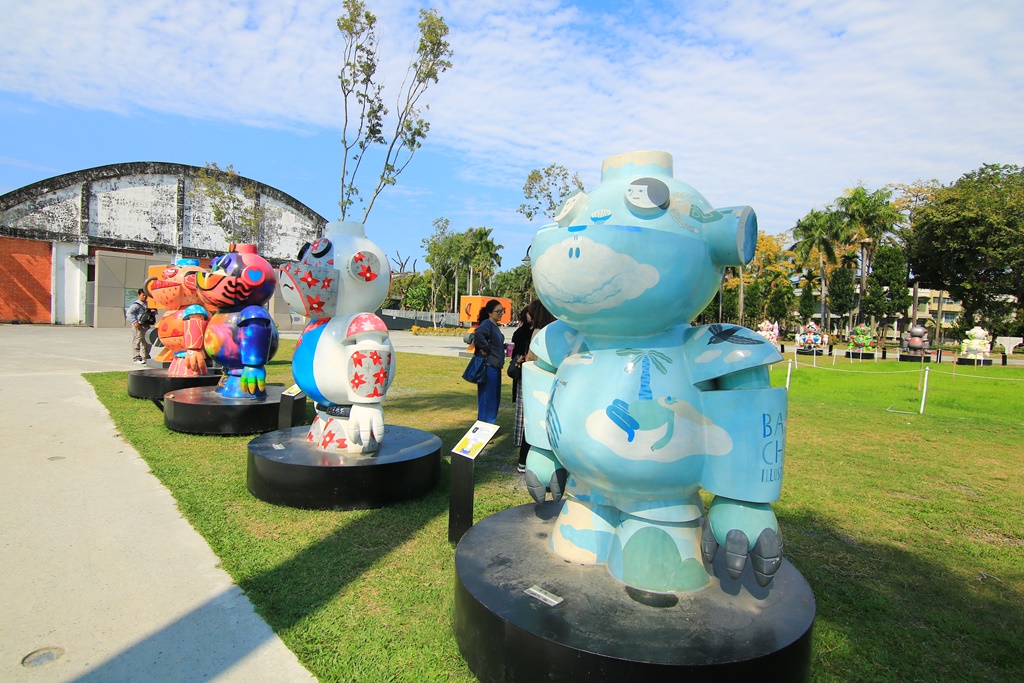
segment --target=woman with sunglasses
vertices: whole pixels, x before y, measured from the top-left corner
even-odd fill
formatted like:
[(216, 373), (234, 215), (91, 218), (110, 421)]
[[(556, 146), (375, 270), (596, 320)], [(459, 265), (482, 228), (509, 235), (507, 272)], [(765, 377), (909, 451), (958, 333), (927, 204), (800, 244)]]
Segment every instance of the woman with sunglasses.
[(497, 415), (500, 402), (502, 369), (505, 361), (505, 339), (498, 326), (504, 311), (501, 302), (493, 298), (479, 311), (479, 323), (474, 334), (474, 342), (476, 353), (487, 357), (486, 379), (478, 385), (478, 420), (493, 424), (497, 423)]

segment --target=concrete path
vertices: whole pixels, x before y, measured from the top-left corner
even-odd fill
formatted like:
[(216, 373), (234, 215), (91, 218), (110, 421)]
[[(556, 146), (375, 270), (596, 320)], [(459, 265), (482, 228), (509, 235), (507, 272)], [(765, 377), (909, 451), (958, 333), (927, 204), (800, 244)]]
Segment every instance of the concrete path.
[[(0, 681), (43, 683), (71, 681), (170, 681), (286, 682), (314, 680), (253, 609), (249, 600), (222, 569), (208, 545), (180, 514), (168, 490), (157, 481), (137, 452), (122, 439), (81, 372), (139, 369), (130, 362), (130, 330), (28, 325), (0, 325), (0, 549)], [(456, 356), (466, 348), (459, 337), (415, 336), (405, 330), (391, 333), (397, 351)]]
[[(0, 680), (7, 682), (108, 681), (176, 681), (285, 682), (314, 680), (253, 609), (249, 600), (218, 565), (218, 559), (180, 513), (168, 490), (151, 474), (145, 462), (121, 438), (81, 372), (132, 369), (129, 330), (28, 326), (0, 326), (0, 562)], [(26, 655), (50, 647), (32, 659), (38, 666), (23, 666)]]

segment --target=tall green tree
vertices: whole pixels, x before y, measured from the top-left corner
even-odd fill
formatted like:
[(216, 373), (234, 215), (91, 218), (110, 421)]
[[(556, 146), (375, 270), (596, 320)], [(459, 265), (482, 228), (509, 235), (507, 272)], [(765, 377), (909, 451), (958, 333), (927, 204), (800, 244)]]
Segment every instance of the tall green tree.
[[(807, 276), (801, 284), (801, 293), (799, 298), (798, 309), (802, 322), (806, 323), (812, 319), (816, 303), (814, 295), (814, 287), (811, 277)], [(824, 322), (821, 328), (825, 329)]]
[[(1024, 169), (1018, 166), (987, 164), (976, 170), (967, 173), (950, 186), (939, 189), (932, 200), (919, 209), (908, 243), (910, 268), (923, 285), (938, 290), (944, 289), (961, 302), (963, 326), (970, 327), (980, 323), (990, 330), (1000, 328), (1020, 330), (1024, 327)], [(1007, 319), (1015, 309), (1016, 322), (1008, 326)]]
[(491, 236), (492, 229), (484, 227), (468, 228), (464, 235), (460, 260), (467, 268), (467, 272), (474, 281), (467, 280), (469, 293), (482, 293), (484, 289), (484, 283), (489, 281), (501, 263), (500, 251), (504, 246), (495, 243)]
[(829, 301), (829, 309), (841, 319), (853, 310), (856, 299), (856, 289), (852, 267), (841, 267), (832, 271), (829, 277), (828, 291)]
[(872, 270), (868, 278), (868, 287), (863, 302), (863, 308), (866, 315), (874, 316), (882, 320), (883, 340), (890, 320), (901, 314), (905, 315), (911, 303), (910, 291), (907, 286), (908, 270), (903, 250), (894, 245), (883, 244), (878, 247), (875, 252)]
[[(870, 193), (862, 184), (852, 189), (849, 189), (840, 197), (835, 200), (836, 210), (848, 227), (853, 240), (862, 242), (864, 255), (862, 259), (859, 298), (864, 298), (867, 282), (867, 275), (875, 249), (887, 236), (891, 235), (903, 218), (899, 211), (890, 201), (893, 190), (885, 187)], [(858, 319), (860, 316), (860, 300), (858, 300)]]
[(827, 299), (827, 281), (826, 264), (833, 264), (837, 263), (836, 247), (837, 243), (845, 243), (849, 237), (849, 228), (842, 220), (840, 214), (830, 210), (821, 210), (813, 209), (804, 217), (798, 221), (793, 231), (796, 242), (791, 248), (800, 264), (806, 264), (816, 257), (819, 272), (821, 313), (821, 322), (823, 329), (828, 330)]
[(215, 162), (208, 162), (204, 168), (199, 170), (193, 179), (193, 189), (189, 192), (192, 200), (204, 200), (209, 203), (214, 221), (223, 231), (228, 242), (260, 244), (261, 231), (273, 229), (280, 212), (273, 211), (261, 202), (260, 194), (255, 184), (242, 178), (230, 164), (222, 170)]
[(519, 311), (533, 300), (531, 272), (529, 266), (522, 264), (509, 270), (499, 272), (494, 276), (493, 295), (510, 299), (513, 303), (513, 315), (518, 315)]
[(794, 292), (791, 284), (787, 278), (779, 278), (776, 282), (769, 295), (766, 312), (766, 319), (779, 322), (782, 329), (787, 329), (791, 314), (794, 297)]
[(458, 291), (457, 282), (453, 282), (457, 275), (461, 249), (461, 238), (451, 230), (450, 220), (442, 216), (433, 221), (433, 233), (422, 241), (422, 247), (426, 255), (425, 260), (432, 269), (430, 306), (433, 311), (439, 310), (439, 305), (446, 311), (452, 310), (456, 304), (454, 299)]
[[(428, 107), (420, 101), (431, 83), (437, 83), (439, 76), (451, 67), (450, 57), (453, 53), (446, 39), (449, 30), (442, 16), (435, 10), (419, 10), (419, 40), (415, 53), (398, 90), (392, 119), (386, 120), (389, 111), (383, 100), (383, 84), (377, 79), (378, 55), (377, 19), (362, 0), (343, 0), (343, 15), (338, 18), (337, 26), (343, 37), (343, 66), (338, 77), (343, 97), (343, 151), (340, 209), (342, 221), (346, 219), (356, 203), (364, 203), (355, 180), (368, 153), (378, 145), (383, 150), (383, 164), (360, 221), (365, 222), (377, 197), (384, 188), (395, 183), (425, 139), (430, 126), (422, 114)], [(391, 124), (390, 132), (384, 132), (387, 124)]]

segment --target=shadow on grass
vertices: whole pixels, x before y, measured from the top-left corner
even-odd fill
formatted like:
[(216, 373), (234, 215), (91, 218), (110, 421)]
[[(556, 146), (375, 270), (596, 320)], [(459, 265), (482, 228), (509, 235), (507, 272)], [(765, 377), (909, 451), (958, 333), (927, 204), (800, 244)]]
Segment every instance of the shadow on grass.
[(952, 573), (942, 561), (942, 548), (927, 547), (911, 550), (892, 544), (869, 542), (850, 536), (810, 511), (778, 514), (786, 543), (786, 555), (811, 584), (817, 603), (812, 681), (1024, 681), (1024, 597), (1007, 582), (984, 577), (981, 559), (975, 576)]

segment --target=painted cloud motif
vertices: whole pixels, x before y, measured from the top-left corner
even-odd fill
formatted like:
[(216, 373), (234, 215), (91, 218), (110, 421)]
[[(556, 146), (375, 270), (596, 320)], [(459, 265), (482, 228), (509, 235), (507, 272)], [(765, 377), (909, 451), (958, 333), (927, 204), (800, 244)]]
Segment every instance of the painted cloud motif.
[(551, 246), (538, 258), (534, 270), (538, 289), (544, 289), (550, 298), (562, 304), (566, 309), (578, 313), (592, 313), (613, 308), (640, 295), (658, 283), (660, 275), (654, 266), (639, 263), (628, 254), (617, 252), (609, 247), (585, 237), (574, 236)]
[(728, 432), (700, 414), (692, 405), (684, 401), (674, 401), (659, 399), (659, 403), (671, 417), (672, 432), (668, 441), (656, 447), (668, 435), (669, 422), (665, 422), (650, 429), (637, 430), (630, 441), (625, 432), (609, 418), (605, 410), (594, 411), (586, 419), (586, 430), (590, 437), (606, 446), (620, 457), (631, 460), (643, 460), (663, 462), (673, 462), (692, 455), (701, 454), (720, 456), (729, 453), (733, 447), (733, 442)]

